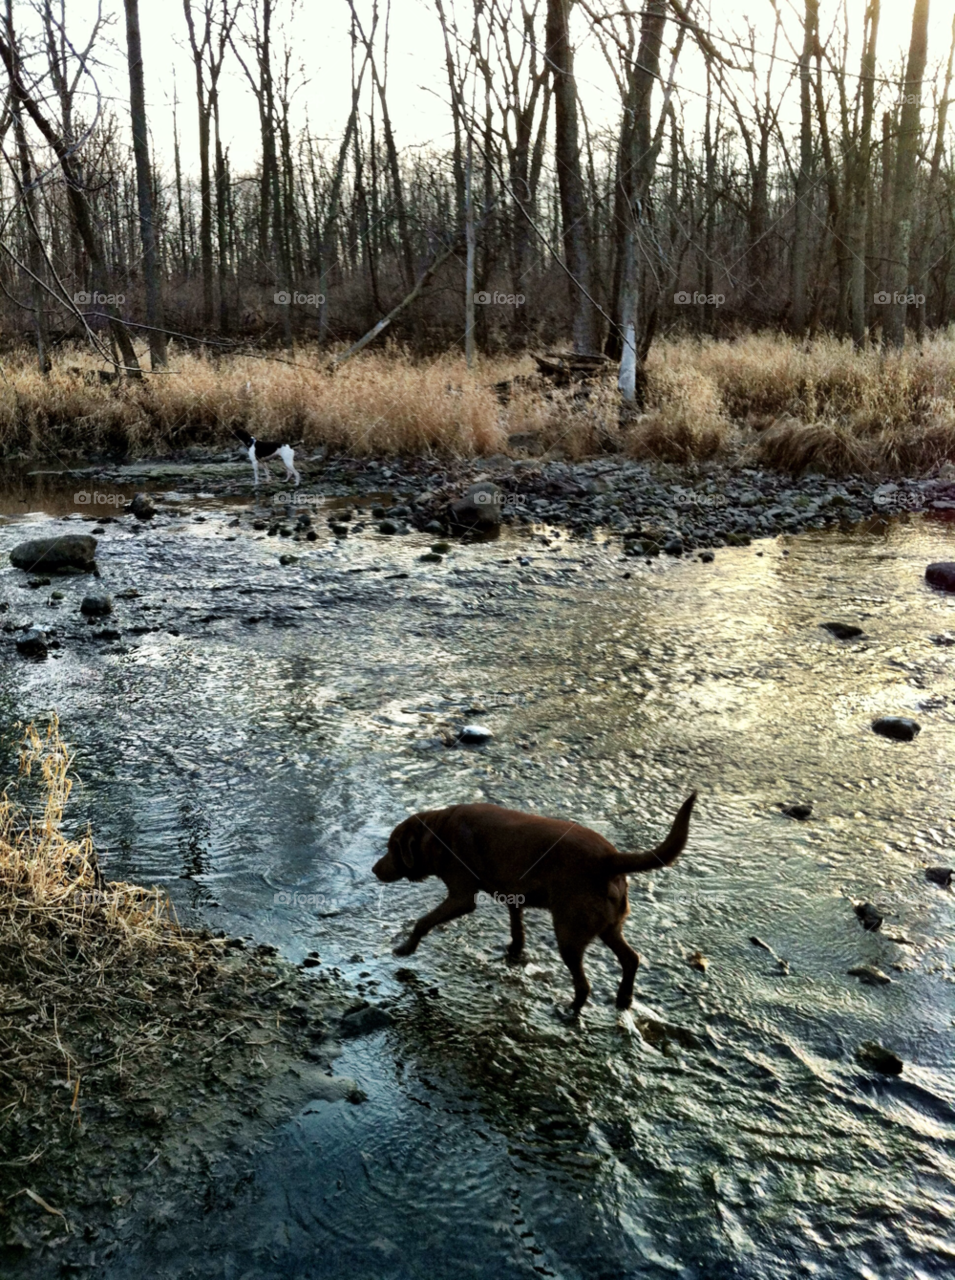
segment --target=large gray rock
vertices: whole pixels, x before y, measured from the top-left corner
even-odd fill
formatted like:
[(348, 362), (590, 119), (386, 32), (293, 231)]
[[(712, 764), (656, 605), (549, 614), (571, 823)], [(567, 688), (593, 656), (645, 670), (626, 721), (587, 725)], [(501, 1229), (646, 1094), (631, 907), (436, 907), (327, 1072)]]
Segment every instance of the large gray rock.
[(503, 491), (491, 481), (484, 481), (472, 485), (463, 498), (456, 500), (449, 505), (448, 514), (453, 524), (466, 529), (490, 529), (500, 525), (504, 496)]
[(58, 537), (31, 540), (17, 545), (10, 551), (10, 558), (13, 565), (28, 572), (64, 573), (91, 572), (95, 570), (97, 540), (89, 535), (67, 535)]

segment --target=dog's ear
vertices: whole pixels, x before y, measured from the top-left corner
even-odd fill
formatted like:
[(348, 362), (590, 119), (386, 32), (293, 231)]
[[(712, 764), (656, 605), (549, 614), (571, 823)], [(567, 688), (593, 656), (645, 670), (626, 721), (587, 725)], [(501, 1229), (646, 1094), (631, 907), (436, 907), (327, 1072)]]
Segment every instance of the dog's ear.
[(416, 855), (420, 833), (411, 824), (402, 832), (398, 845), (398, 855), (401, 862), (407, 871), (411, 872), (415, 870)]

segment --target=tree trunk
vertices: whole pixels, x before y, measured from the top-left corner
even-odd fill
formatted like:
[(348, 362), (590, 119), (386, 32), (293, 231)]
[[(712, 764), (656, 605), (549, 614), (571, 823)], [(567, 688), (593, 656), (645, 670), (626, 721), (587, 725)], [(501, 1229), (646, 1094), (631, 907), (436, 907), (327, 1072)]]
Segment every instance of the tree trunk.
[(873, 117), (877, 35), (880, 16), (880, 0), (870, 0), (866, 14), (860, 82), (862, 106), (859, 138), (855, 141), (850, 164), (848, 187), (847, 244), (850, 257), (850, 311), (853, 344), (858, 351), (864, 345), (866, 329), (866, 241), (869, 222), (868, 200), (871, 160), (871, 134)]
[(907, 304), (903, 299), (908, 292), (911, 250), (913, 246), (914, 198), (920, 134), (920, 114), (923, 79), (927, 55), (927, 32), (929, 0), (915, 0), (897, 147), (893, 199), (894, 232), (889, 270), (891, 296), (885, 307), (886, 314), (883, 330), (883, 347), (900, 349), (904, 345)]
[(597, 316), (585, 293), (592, 294), (592, 253), (578, 139), (577, 94), (569, 32), (569, 17), (573, 0), (548, 0), (547, 17), (547, 53), (553, 74), (555, 113), (555, 155), (561, 212), (563, 243), (566, 266), (571, 277), (569, 290), (573, 319), (573, 349), (579, 353), (595, 353), (598, 349)]
[(149, 158), (144, 89), (144, 79), (139, 17), (139, 0), (125, 0), (131, 117), (137, 184), (139, 217), (146, 299), (146, 312), (151, 368), (155, 369), (166, 366), (167, 358), (153, 207), (151, 166)]
[(800, 165), (797, 173), (795, 195), (795, 221), (792, 257), (792, 291), (791, 322), (792, 332), (801, 337), (806, 329), (809, 302), (808, 281), (810, 222), (810, 206), (813, 183), (813, 149), (811, 83), (811, 61), (818, 25), (818, 0), (806, 0), (805, 9), (803, 48), (799, 64), (800, 82)]

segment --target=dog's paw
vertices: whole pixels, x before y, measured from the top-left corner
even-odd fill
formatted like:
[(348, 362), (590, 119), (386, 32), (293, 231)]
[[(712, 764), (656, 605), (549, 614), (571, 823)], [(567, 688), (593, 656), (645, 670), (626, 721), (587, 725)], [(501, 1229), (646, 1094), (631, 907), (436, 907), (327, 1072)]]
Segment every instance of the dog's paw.
[(392, 954), (399, 957), (406, 957), (412, 955), (416, 949), (416, 945), (410, 940), (406, 941), (395, 946), (393, 950)]

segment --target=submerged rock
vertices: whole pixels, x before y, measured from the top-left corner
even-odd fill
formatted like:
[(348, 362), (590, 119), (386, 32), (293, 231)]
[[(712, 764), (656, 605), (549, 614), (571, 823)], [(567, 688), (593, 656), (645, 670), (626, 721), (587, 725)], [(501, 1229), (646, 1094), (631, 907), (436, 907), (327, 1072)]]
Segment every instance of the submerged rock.
[(878, 718), (872, 724), (872, 729), (880, 735), (900, 741), (912, 741), (921, 730), (920, 724), (910, 717), (892, 716)]
[(369, 1005), (346, 1014), (342, 1019), (340, 1031), (342, 1036), (346, 1038), (354, 1038), (372, 1033), (392, 1024), (395, 1019), (385, 1008)]
[(889, 1076), (901, 1075), (904, 1066), (903, 1062), (898, 1056), (874, 1041), (868, 1041), (859, 1046), (855, 1055), (857, 1061), (861, 1065), (878, 1073)]
[(820, 627), (826, 630), (837, 639), (844, 640), (857, 638), (863, 636), (864, 632), (862, 628), (854, 624), (848, 624), (837, 621), (821, 622)]
[(705, 973), (708, 967), (709, 962), (702, 952), (698, 951), (687, 957), (687, 964), (692, 968), (700, 972)]
[(59, 537), (31, 540), (17, 545), (10, 551), (10, 560), (15, 567), (31, 572), (38, 570), (48, 573), (94, 572), (97, 540), (89, 535), (67, 535)]
[(892, 979), (878, 968), (868, 965), (859, 965), (848, 970), (849, 976), (855, 976), (868, 985), (883, 985), (892, 983)]
[(806, 803), (793, 803), (780, 806), (782, 814), (791, 818), (799, 820), (805, 820), (809, 818), (813, 811), (813, 805), (811, 801)]

